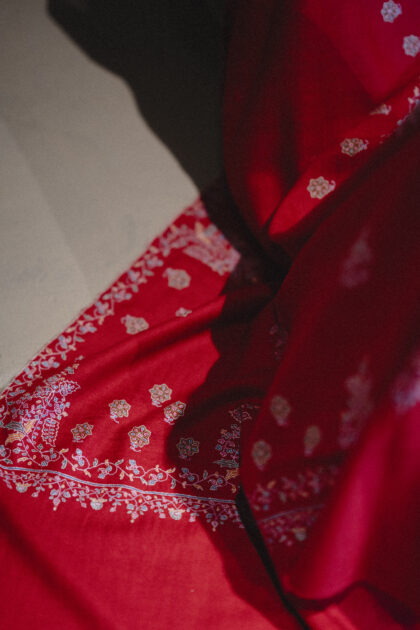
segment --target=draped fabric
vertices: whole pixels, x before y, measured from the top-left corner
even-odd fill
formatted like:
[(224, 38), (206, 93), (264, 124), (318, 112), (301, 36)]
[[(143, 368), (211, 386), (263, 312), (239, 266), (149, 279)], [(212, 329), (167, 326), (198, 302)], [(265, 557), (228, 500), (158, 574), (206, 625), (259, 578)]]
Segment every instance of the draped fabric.
[(414, 628), (418, 619), (420, 431), (419, 247), (420, 140), (417, 107), (420, 97), (420, 9), (415, 1), (359, 2), (250, 0), (230, 4), (230, 41), (227, 54), (224, 131), (227, 186), (221, 181), (183, 212), (132, 266), (14, 379), (1, 398), (0, 472), (2, 628), (160, 628), (329, 629)]

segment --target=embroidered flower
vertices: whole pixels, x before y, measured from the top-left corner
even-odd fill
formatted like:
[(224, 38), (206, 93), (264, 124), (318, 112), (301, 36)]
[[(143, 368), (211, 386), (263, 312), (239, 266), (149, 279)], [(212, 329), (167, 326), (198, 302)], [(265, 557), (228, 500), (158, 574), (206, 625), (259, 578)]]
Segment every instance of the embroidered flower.
[(387, 22), (392, 23), (398, 16), (402, 14), (402, 10), (401, 5), (396, 3), (392, 0), (387, 0), (383, 5), (381, 11), (382, 16), (384, 21)]
[(352, 157), (362, 151), (367, 149), (368, 141), (364, 141), (359, 138), (347, 138), (340, 143), (342, 153), (351, 157)]
[(192, 311), (188, 309), (181, 307), (175, 312), (175, 315), (178, 317), (187, 317)]
[(272, 456), (272, 451), (271, 447), (268, 443), (263, 440), (258, 440), (260, 441), (255, 442), (252, 449), (252, 457), (256, 466), (261, 470), (263, 470), (266, 464)]
[(307, 189), (311, 197), (321, 199), (334, 190), (336, 186), (335, 181), (328, 181), (322, 176), (314, 179), (310, 179)]
[(414, 57), (420, 52), (420, 38), (414, 35), (404, 37), (403, 43), (403, 48), (406, 55)]
[(15, 486), (17, 491), (20, 493), (25, 493), (28, 489), (30, 486), (29, 484), (21, 483), (17, 482)]
[(199, 452), (199, 442), (195, 440), (191, 437), (187, 438), (181, 438), (177, 445), (178, 452), (181, 459), (186, 459), (189, 457), (191, 457)]
[(344, 449), (349, 447), (356, 442), (359, 436), (365, 422), (372, 410), (373, 406), (371, 398), (371, 391), (372, 385), (368, 370), (367, 362), (365, 358), (359, 366), (357, 373), (347, 378), (345, 384), (347, 390), (349, 394), (346, 405), (347, 409), (341, 413), (338, 441), (340, 447)]
[(135, 451), (138, 451), (142, 448), (150, 443), (151, 431), (147, 429), (144, 425), (133, 427), (128, 433), (131, 444), (130, 448)]
[(169, 405), (164, 408), (164, 414), (165, 418), (164, 419), (168, 424), (172, 424), (181, 416), (183, 416), (186, 408), (186, 404), (180, 401), (175, 402)]
[(166, 402), (166, 401), (170, 400), (172, 394), (172, 390), (165, 384), (156, 384), (151, 388), (149, 390), (153, 406), (160, 407), (162, 403)]
[(291, 407), (288, 401), (283, 397), (279, 395), (276, 395), (271, 398), (270, 410), (272, 414), (276, 420), (277, 424), (282, 427), (287, 426), (288, 422), (288, 417), (291, 411)]
[(73, 435), (73, 442), (80, 442), (84, 440), (88, 436), (92, 435), (93, 425), (86, 423), (81, 424), (77, 424), (71, 431)]
[(212, 224), (205, 227), (200, 221), (196, 221), (194, 230), (196, 238), (194, 243), (185, 248), (184, 253), (193, 258), (199, 260), (221, 276), (232, 272), (239, 261), (240, 255), (232, 246), (223, 234)]
[(123, 400), (115, 400), (109, 404), (110, 410), (110, 416), (112, 420), (118, 423), (117, 417), (118, 418), (128, 417), (131, 406), (127, 401)]
[(314, 425), (310, 425), (307, 429), (304, 436), (304, 456), (310, 456), (318, 445), (321, 439), (321, 432), (318, 426)]
[(384, 104), (380, 104), (379, 106), (374, 109), (370, 112), (370, 115), (387, 115), (391, 112), (392, 108), (390, 105)]
[(125, 317), (121, 318), (121, 322), (126, 325), (126, 330), (127, 334), (134, 335), (144, 331), (149, 328), (149, 324), (144, 318), (140, 317), (134, 317), (130, 315), (126, 315)]
[(168, 278), (168, 286), (175, 289), (180, 290), (187, 288), (190, 285), (191, 279), (190, 275), (184, 270), (178, 269), (167, 268), (163, 275)]
[(179, 520), (182, 518), (182, 514), (186, 511), (185, 510), (177, 508), (170, 508), (172, 507), (168, 508), (168, 512), (170, 517), (175, 520)]
[(103, 507), (104, 499), (94, 499), (90, 501), (90, 505), (93, 510), (98, 511), (102, 509)]
[(304, 527), (296, 527), (291, 530), (293, 533), (295, 537), (298, 542), (303, 542), (307, 537), (307, 529)]
[(420, 403), (420, 352), (411, 359), (409, 368), (398, 377), (393, 388), (393, 399), (398, 413), (404, 413), (408, 411), (419, 403)]
[(370, 266), (373, 256), (367, 240), (368, 235), (364, 229), (352, 246), (348, 254), (342, 265), (340, 280), (342, 285), (348, 288), (353, 288), (361, 285), (368, 281), (370, 273)]

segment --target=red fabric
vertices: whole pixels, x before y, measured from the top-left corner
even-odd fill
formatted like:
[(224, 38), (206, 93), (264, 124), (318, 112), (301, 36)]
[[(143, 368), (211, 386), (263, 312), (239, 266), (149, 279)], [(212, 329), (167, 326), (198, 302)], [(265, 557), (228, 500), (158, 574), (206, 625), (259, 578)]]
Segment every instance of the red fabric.
[[(260, 0), (236, 4), (227, 67), (225, 122), (226, 169), (230, 188), (259, 244), (242, 224), (225, 190), (220, 185), (190, 207), (149, 248), (143, 256), (31, 362), (3, 393), (0, 404), (0, 470), (2, 627), (7, 628), (229, 628), (335, 629), (414, 628), (418, 615), (419, 447), (420, 362), (419, 315), (419, 139), (416, 105), (420, 95), (418, 55), (406, 55), (403, 39), (420, 31), (420, 12), (415, 2), (393, 3), (371, 2), (275, 2)], [(416, 39), (408, 40), (405, 49), (415, 51)], [(241, 485), (246, 499), (235, 503)]]

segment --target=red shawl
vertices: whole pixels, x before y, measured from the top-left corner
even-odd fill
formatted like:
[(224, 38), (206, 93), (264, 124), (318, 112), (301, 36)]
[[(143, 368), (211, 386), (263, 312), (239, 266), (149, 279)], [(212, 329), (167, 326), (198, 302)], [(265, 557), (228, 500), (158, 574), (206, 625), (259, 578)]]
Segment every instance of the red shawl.
[(418, 614), (420, 431), (419, 247), (420, 141), (416, 107), (420, 99), (420, 7), (415, 0), (361, 2), (249, 0), (231, 6), (231, 39), (227, 63), (225, 114), (225, 156), (228, 185), (249, 227), (242, 224), (222, 184), (191, 205), (108, 290), (35, 358), (4, 392), (0, 404), (0, 471), (2, 628), (118, 629), (149, 628), (333, 629), (414, 628)]

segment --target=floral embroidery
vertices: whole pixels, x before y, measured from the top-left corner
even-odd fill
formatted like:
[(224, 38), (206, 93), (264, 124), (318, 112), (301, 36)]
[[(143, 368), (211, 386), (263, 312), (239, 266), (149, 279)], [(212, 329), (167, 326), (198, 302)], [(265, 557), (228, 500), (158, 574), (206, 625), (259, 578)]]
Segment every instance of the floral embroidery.
[[(9, 393), (9, 399), (5, 398), (8, 409), (0, 405), (0, 427), (11, 431), (6, 439), (5, 444), (17, 441), (28, 441), (32, 443), (38, 438), (40, 432), (43, 442), (54, 447), (61, 419), (67, 416), (67, 411), (70, 405), (66, 398), (81, 388), (76, 382), (69, 379), (68, 375), (73, 374), (79, 364), (75, 363), (72, 367), (67, 368), (61, 372), (46, 379), (43, 384), (36, 387), (33, 393), (26, 392), (18, 389), (13, 396)], [(9, 422), (5, 425), (4, 420), (9, 415)], [(21, 394), (18, 398), (14, 397)]]
[(197, 238), (196, 242), (185, 249), (184, 253), (204, 263), (221, 276), (232, 272), (239, 261), (240, 255), (230, 244), (223, 234), (212, 224), (205, 228), (200, 222), (196, 222), (195, 229)]
[(180, 401), (175, 402), (169, 405), (164, 408), (164, 419), (168, 424), (172, 424), (181, 416), (183, 416), (186, 408), (186, 404)]
[(338, 442), (341, 448), (347, 449), (357, 441), (364, 424), (373, 409), (373, 404), (371, 398), (371, 380), (368, 372), (367, 361), (365, 358), (359, 366), (357, 373), (346, 379), (345, 385), (349, 395), (347, 402), (347, 409), (341, 413), (341, 419), (339, 429)]
[(222, 429), (216, 444), (215, 449), (222, 458), (212, 462), (223, 468), (227, 468), (233, 470), (239, 469), (239, 453), (240, 425), (244, 422), (252, 419), (257, 411), (259, 410), (259, 406), (247, 403), (245, 403), (228, 412), (236, 422), (231, 424), (229, 429)]
[(73, 442), (80, 442), (84, 440), (88, 436), (92, 435), (93, 426), (86, 422), (81, 424), (77, 424), (71, 431), (73, 435)]
[(128, 433), (130, 440), (131, 444), (130, 448), (134, 451), (139, 451), (145, 446), (149, 444), (150, 442), (151, 431), (147, 429), (144, 425), (133, 427)]
[(342, 285), (348, 288), (353, 288), (362, 285), (368, 281), (370, 273), (369, 267), (373, 257), (368, 241), (368, 233), (364, 229), (355, 242), (351, 247), (349, 252), (343, 263), (340, 278)]
[(215, 449), (222, 458), (214, 462), (223, 468), (228, 468), (235, 469), (239, 468), (239, 448), (240, 428), (239, 424), (232, 423), (230, 429), (222, 429), (220, 438), (218, 440)]
[(191, 279), (190, 275), (184, 270), (178, 269), (167, 268), (163, 274), (163, 276), (168, 278), (168, 286), (175, 289), (180, 290), (187, 288), (190, 285)]
[(156, 384), (151, 388), (149, 390), (153, 406), (159, 407), (166, 401), (170, 400), (172, 394), (172, 390), (165, 384)]
[(287, 505), (298, 502), (312, 500), (316, 497), (320, 497), (324, 498), (326, 494), (334, 484), (339, 468), (334, 464), (328, 465), (320, 465), (313, 468), (308, 468), (293, 475), (283, 475), (276, 479), (270, 481), (264, 486), (257, 484), (250, 498), (250, 503), (253, 510), (257, 512), (263, 512), (278, 511)]
[(276, 420), (278, 426), (284, 427), (288, 425), (288, 418), (291, 411), (291, 407), (288, 401), (284, 397), (276, 395), (271, 398), (270, 410), (272, 414)]
[(187, 317), (192, 311), (188, 309), (181, 307), (175, 312), (175, 316), (180, 317)]
[[(226, 500), (182, 494), (182, 495), (138, 489), (134, 487), (125, 485), (110, 485), (87, 483), (74, 477), (45, 470), (37, 471), (28, 469), (14, 470), (0, 465), (0, 476), (10, 489), (14, 488), (21, 493), (26, 492), (29, 488), (33, 489), (32, 497), (37, 498), (44, 491), (54, 505), (53, 509), (57, 510), (60, 505), (71, 499), (76, 500), (84, 509), (89, 505), (95, 511), (102, 510), (107, 503), (110, 512), (115, 512), (120, 507), (124, 505), (132, 523), (139, 517), (151, 512), (164, 519), (169, 515), (172, 519), (181, 512), (187, 516), (190, 523), (194, 523), (200, 516), (211, 526), (213, 530), (229, 521), (238, 526), (243, 527), (235, 505), (234, 500)], [(169, 510), (174, 510), (171, 517)]]
[(387, 115), (391, 112), (392, 108), (390, 105), (384, 104), (380, 104), (379, 106), (374, 109), (370, 112), (370, 115)]
[(402, 14), (402, 10), (401, 5), (396, 3), (392, 0), (387, 0), (389, 1), (385, 1), (382, 7), (381, 12), (384, 21), (386, 22), (393, 23), (398, 16)]
[(199, 442), (195, 440), (191, 437), (187, 438), (181, 438), (177, 445), (177, 450), (178, 448), (180, 459), (186, 459), (191, 457), (199, 452)]
[(403, 43), (403, 48), (406, 55), (414, 57), (420, 52), (420, 38), (414, 35), (404, 37)]
[[(213, 529), (228, 521), (242, 527), (233, 500), (212, 498), (185, 494), (187, 488), (203, 491), (203, 484), (208, 484), (212, 493), (228, 487), (234, 494), (237, 490), (235, 479), (239, 470), (229, 468), (223, 476), (217, 471), (209, 473), (205, 470), (201, 476), (183, 467), (178, 476), (175, 468), (164, 470), (157, 465), (148, 470), (132, 459), (127, 462), (123, 459), (114, 462), (107, 459), (101, 462), (96, 458), (91, 462), (78, 447), (69, 457), (65, 448), (58, 451), (32, 443), (30, 437), (26, 437), (12, 450), (4, 445), (0, 445), (0, 476), (10, 488), (15, 488), (21, 494), (33, 487), (32, 497), (38, 497), (42, 491), (49, 495), (55, 510), (60, 504), (73, 499), (83, 507), (89, 506), (97, 512), (108, 505), (111, 512), (115, 512), (119, 506), (124, 505), (132, 521), (147, 512), (152, 512), (162, 518), (169, 514), (169, 508), (183, 510), (189, 522), (195, 522), (197, 517), (204, 518)], [(251, 418), (254, 410), (258, 409), (256, 405), (244, 404), (228, 412), (239, 423)], [(150, 436), (139, 427), (134, 428), (139, 430), (132, 433), (137, 445), (144, 443)], [(152, 487), (169, 482), (172, 492), (152, 492)], [(150, 489), (142, 490), (127, 484), (136, 481)], [(69, 475), (66, 469), (81, 475), (86, 480)], [(73, 372), (74, 368), (66, 368), (61, 376)], [(183, 494), (173, 492), (178, 486), (182, 486)], [(10, 458), (19, 454), (18, 465)], [(114, 478), (110, 484), (103, 481), (109, 478)], [(23, 467), (23, 461), (32, 468)], [(53, 470), (48, 470), (49, 465), (53, 465)]]
[(322, 506), (313, 506), (315, 507), (296, 508), (292, 510), (280, 513), (258, 521), (259, 527), (268, 545), (283, 544), (288, 548), (299, 542), (303, 542), (307, 537), (307, 533), (315, 521)]
[(336, 185), (334, 181), (328, 181), (322, 176), (319, 177), (314, 179), (310, 179), (307, 189), (311, 197), (314, 198), (321, 199), (334, 190)]
[(314, 425), (310, 425), (307, 429), (304, 436), (304, 456), (310, 456), (318, 445), (321, 439), (321, 432), (318, 426)]
[(368, 145), (368, 141), (364, 141), (359, 138), (347, 138), (340, 143), (342, 153), (351, 157), (352, 157), (362, 151), (367, 149)]
[(126, 330), (127, 334), (134, 335), (144, 331), (149, 328), (149, 324), (144, 318), (140, 317), (134, 317), (130, 315), (126, 315), (125, 317), (121, 318), (121, 322), (126, 325)]
[(410, 367), (398, 377), (393, 388), (393, 399), (398, 413), (405, 413), (415, 406), (420, 402), (420, 352), (411, 359)]
[(173, 508), (169, 507), (168, 510), (169, 516), (174, 520), (179, 520), (181, 519), (183, 514), (186, 511), (183, 509), (177, 508)]
[(131, 406), (127, 401), (123, 400), (114, 400), (113, 402), (109, 403), (110, 413), (111, 418), (114, 422), (119, 423), (118, 418), (128, 417)]
[[(175, 222), (165, 231), (133, 265), (129, 270), (125, 273), (90, 307), (86, 310), (56, 339), (42, 350), (37, 357), (28, 364), (22, 372), (7, 389), (4, 395), (20, 388), (24, 385), (29, 385), (41, 377), (44, 371), (59, 367), (60, 363), (66, 360), (69, 353), (76, 350), (78, 344), (83, 343), (86, 335), (95, 333), (108, 317), (115, 315), (115, 309), (116, 305), (129, 300), (139, 291), (139, 287), (155, 275), (155, 269), (164, 266), (164, 258), (168, 257), (173, 250), (180, 250), (184, 251), (186, 247), (197, 243), (196, 229), (185, 223), (181, 224)], [(183, 217), (189, 222), (199, 219), (208, 221), (208, 216), (202, 200), (200, 199), (185, 210)], [(231, 250), (236, 251), (233, 247), (219, 250), (219, 256), (226, 256), (230, 259), (232, 255)]]
[(252, 449), (252, 457), (256, 466), (261, 470), (263, 470), (266, 464), (272, 456), (272, 451), (271, 447), (268, 443), (263, 440), (258, 440), (260, 441), (255, 442)]

